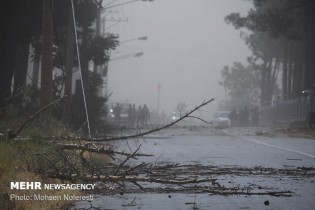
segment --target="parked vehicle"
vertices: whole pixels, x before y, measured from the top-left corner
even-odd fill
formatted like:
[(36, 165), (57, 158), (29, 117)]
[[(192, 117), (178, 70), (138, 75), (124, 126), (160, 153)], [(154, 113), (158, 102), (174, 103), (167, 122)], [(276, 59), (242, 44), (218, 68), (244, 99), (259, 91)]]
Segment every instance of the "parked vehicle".
[(231, 126), (231, 122), (229, 118), (230, 112), (228, 111), (219, 111), (215, 113), (213, 117), (213, 120), (211, 120), (212, 123), (215, 128), (227, 128)]
[(173, 111), (170, 119), (172, 123), (173, 122), (174, 122), (178, 120), (178, 118), (179, 120), (181, 116), (180, 112), (176, 111)]
[[(128, 118), (128, 113), (129, 105), (131, 104), (127, 103), (119, 103), (121, 111), (120, 109), (120, 124), (123, 124), (127, 122)], [(115, 121), (115, 116), (114, 109), (116, 104), (115, 103), (111, 103), (109, 107), (110, 107), (109, 111), (108, 112), (108, 117), (107, 119), (109, 123), (114, 123)]]

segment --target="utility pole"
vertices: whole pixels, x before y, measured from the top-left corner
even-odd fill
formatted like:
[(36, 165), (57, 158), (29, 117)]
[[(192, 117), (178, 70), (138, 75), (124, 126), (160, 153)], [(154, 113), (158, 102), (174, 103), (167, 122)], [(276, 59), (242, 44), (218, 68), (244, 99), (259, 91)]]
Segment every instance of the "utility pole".
[(159, 82), (157, 88), (158, 93), (157, 104), (157, 111), (159, 114), (160, 106), (160, 92), (161, 86)]
[[(41, 73), (41, 83), (40, 106), (44, 106), (52, 102), (53, 97), (52, 88), (52, 81), (53, 59), (53, 32), (52, 7), (51, 2), (54, 2), (51, 0), (43, 0), (43, 5), (42, 28), (42, 42)], [(52, 112), (48, 113), (46, 114), (52, 114), (50, 113)]]

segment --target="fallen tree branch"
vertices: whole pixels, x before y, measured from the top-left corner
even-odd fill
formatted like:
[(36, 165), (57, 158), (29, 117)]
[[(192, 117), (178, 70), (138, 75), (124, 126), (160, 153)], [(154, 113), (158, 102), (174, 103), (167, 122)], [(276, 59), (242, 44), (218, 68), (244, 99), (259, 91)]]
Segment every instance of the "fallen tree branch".
[(116, 176), (118, 173), (120, 169), (130, 158), (134, 157), (140, 148), (141, 147), (141, 143), (139, 146), (132, 154), (128, 155), (124, 161), (120, 163), (116, 170), (114, 174)]
[(291, 197), (293, 193), (292, 191), (271, 191), (261, 192), (245, 191), (247, 192), (236, 190), (238, 191), (228, 190), (210, 190), (206, 192), (210, 195), (214, 194), (215, 195), (226, 195), (224, 196), (233, 195), (266, 195), (280, 197), (280, 196), (285, 197)]
[(53, 161), (49, 159), (50, 158), (45, 155), (40, 153), (38, 153), (33, 154), (36, 156), (40, 156), (47, 160), (55, 170), (57, 174), (59, 174), (59, 170), (57, 166), (56, 168), (56, 166), (53, 162)]
[(212, 122), (209, 122), (203, 119), (196, 116), (187, 116), (190, 118), (194, 118), (199, 120), (207, 124), (210, 124), (211, 126)]
[(14, 138), (23, 130), (26, 125), (32, 121), (37, 117), (38, 117), (40, 113), (46, 110), (50, 107), (59, 102), (68, 97), (67, 95), (64, 96), (54, 101), (53, 101), (45, 106), (41, 108), (41, 109), (36, 112), (32, 114), (22, 123), (20, 127), (15, 133), (11, 133), (9, 136), (9, 138)]
[[(75, 150), (83, 150), (91, 152), (104, 154), (109, 155), (113, 155), (117, 154), (118, 155), (129, 156), (132, 154), (121, 151), (115, 151), (111, 149), (105, 149), (104, 147), (96, 148), (91, 148), (84, 145), (72, 144), (56, 144), (59, 146), (64, 149)], [(147, 154), (134, 154), (133, 153), (132, 158), (142, 156), (147, 157), (151, 157), (155, 155)]]
[(139, 164), (133, 167), (132, 167), (125, 171), (118, 174), (118, 176), (124, 176), (138, 168), (139, 168), (147, 164), (148, 163), (143, 162)]
[(149, 134), (154, 133), (159, 131), (170, 127), (176, 124), (186, 118), (191, 117), (192, 112), (193, 113), (202, 107), (205, 106), (211, 102), (214, 101), (214, 98), (204, 102), (190, 111), (185, 114), (185, 115), (181, 117), (177, 120), (163, 126), (155, 128), (145, 132), (141, 132), (133, 135), (124, 136), (109, 138), (94, 138), (88, 139), (88, 141), (101, 142), (107, 141), (124, 140), (133, 138), (137, 138), (148, 135)]
[(82, 177), (81, 176), (82, 180), (89, 181), (94, 181), (113, 182), (117, 182), (121, 181), (128, 182), (147, 182), (152, 183), (171, 184), (183, 185), (186, 184), (194, 184), (199, 183), (210, 182), (212, 183), (218, 180), (215, 178), (191, 179), (168, 179), (152, 178), (148, 177), (130, 176), (101, 176), (97, 177), (93, 176), (85, 176), (87, 177)]

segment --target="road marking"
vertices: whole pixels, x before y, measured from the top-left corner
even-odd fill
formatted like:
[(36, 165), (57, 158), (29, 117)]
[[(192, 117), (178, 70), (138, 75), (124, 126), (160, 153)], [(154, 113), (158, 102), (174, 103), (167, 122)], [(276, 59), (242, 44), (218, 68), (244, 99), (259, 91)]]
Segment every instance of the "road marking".
[(238, 135), (231, 132), (227, 132), (226, 130), (223, 130), (223, 132), (229, 135), (244, 139), (248, 141), (252, 142), (266, 146), (279, 149), (300, 154), (301, 155), (308, 156), (306, 157), (314, 158), (315, 160), (315, 155), (310, 154), (300, 151), (279, 146), (275, 145), (274, 145), (257, 140), (250, 138)]

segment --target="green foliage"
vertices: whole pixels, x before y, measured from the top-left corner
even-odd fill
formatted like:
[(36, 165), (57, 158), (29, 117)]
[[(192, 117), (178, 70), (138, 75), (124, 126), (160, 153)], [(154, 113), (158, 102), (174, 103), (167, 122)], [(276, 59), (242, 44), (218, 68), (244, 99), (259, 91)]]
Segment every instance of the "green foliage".
[(106, 63), (109, 59), (110, 54), (109, 56), (108, 50), (113, 49), (111, 50), (115, 49), (119, 42), (118, 42), (117, 38), (119, 37), (112, 34), (109, 35), (109, 36), (105, 38), (98, 36), (97, 36), (92, 40), (90, 45), (87, 50), (88, 50), (87, 55), (88, 53), (89, 60), (93, 60), (96, 65), (102, 65)]
[(1, 149), (0, 158), (0, 207), (3, 208), (7, 209), (11, 209), (14, 207), (14, 203), (7, 197), (5, 196), (6, 194), (9, 190), (9, 183), (15, 178), (16, 174), (16, 167), (20, 165), (17, 164), (18, 161), (16, 157), (17, 153), (17, 150), (11, 145), (6, 142), (2, 141), (0, 141), (0, 151)]
[[(106, 110), (105, 103), (108, 99), (99, 95), (99, 91), (102, 90), (103, 84), (103, 80), (101, 76), (97, 73), (93, 72), (89, 72), (89, 87), (87, 97), (87, 106), (89, 115), (90, 125), (93, 131), (100, 127), (105, 126), (105, 122), (104, 119), (106, 115)], [(86, 118), (83, 101), (82, 95), (81, 91), (76, 93), (72, 99), (71, 104), (75, 104), (72, 109), (73, 113), (72, 120), (75, 130), (85, 127), (86, 123)]]
[[(35, 202), (31, 201), (23, 201), (11, 200), (9, 195), (15, 191), (10, 189), (10, 181), (38, 181), (43, 182), (47, 181), (47, 177), (44, 176), (42, 169), (48, 168), (52, 168), (52, 162), (47, 161), (48, 160), (53, 160), (50, 154), (54, 147), (54, 146), (40, 139), (22, 139), (24, 140), (6, 141), (0, 141), (0, 208), (8, 210), (11, 209), (62, 209), (61, 206), (65, 204), (65, 202), (39, 201)], [(62, 191), (49, 192), (48, 191), (44, 192), (51, 195), (61, 194), (66, 192)], [(36, 191), (28, 191), (26, 190), (22, 192), (27, 195), (32, 196)], [(47, 154), (45, 162), (39, 159)], [(39, 167), (41, 166), (37, 163), (43, 163), (41, 170)], [(61, 159), (62, 155), (59, 155), (57, 160)], [(54, 164), (58, 165), (57, 161)]]
[[(246, 16), (242, 16), (238, 13), (233, 13), (225, 17), (226, 22), (233, 25), (237, 29), (241, 29), (245, 28), (249, 34), (242, 33), (245, 41), (252, 51), (253, 55), (250, 60), (251, 64), (257, 66), (261, 72), (261, 104), (270, 104), (277, 91), (277, 80), (282, 82), (282, 96), (284, 100), (299, 97), (302, 90), (310, 88), (315, 81), (315, 61), (315, 28), (315, 18), (314, 14), (315, 8), (314, 0), (252, 0), (254, 8), (250, 10)], [(282, 75), (282, 79), (278, 80), (278, 75)]]
[(223, 79), (219, 84), (226, 88), (230, 97), (232, 107), (240, 108), (246, 105), (258, 105), (259, 95), (260, 76), (258, 72), (254, 70), (252, 66), (244, 66), (240, 63), (234, 63), (232, 67), (226, 66), (221, 70), (221, 74)]
[(254, 4), (254, 9), (251, 9), (246, 17), (242, 17), (239, 13), (232, 13), (225, 18), (226, 22), (233, 25), (236, 29), (246, 28), (253, 32), (266, 32), (273, 38), (278, 38), (282, 36), (291, 37), (289, 38), (296, 37), (299, 32), (295, 28), (296, 23), (297, 19), (296, 12), (304, 7), (313, 0), (306, 0), (301, 4), (295, 0), (253, 0)]

